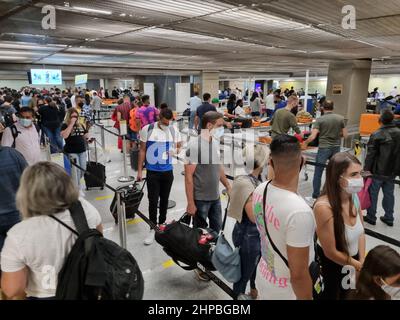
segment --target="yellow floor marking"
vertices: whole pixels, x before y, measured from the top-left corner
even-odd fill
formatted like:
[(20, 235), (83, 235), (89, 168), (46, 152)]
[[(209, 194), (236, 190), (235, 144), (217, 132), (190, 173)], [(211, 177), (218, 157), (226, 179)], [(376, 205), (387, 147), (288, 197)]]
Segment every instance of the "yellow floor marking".
[(106, 195), (108, 196), (103, 196), (95, 198), (96, 201), (99, 201), (109, 199), (113, 197), (115, 195)]
[(129, 225), (133, 225), (143, 222), (143, 219), (139, 218), (137, 218), (127, 221), (128, 226)]
[(172, 259), (171, 259), (167, 261), (162, 264), (163, 268), (166, 269), (171, 267), (175, 264)]

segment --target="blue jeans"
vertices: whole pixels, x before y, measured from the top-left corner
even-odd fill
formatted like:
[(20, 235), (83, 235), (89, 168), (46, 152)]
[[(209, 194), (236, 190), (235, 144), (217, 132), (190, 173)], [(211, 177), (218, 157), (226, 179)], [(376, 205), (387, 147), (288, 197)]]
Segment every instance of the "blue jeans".
[(374, 179), (369, 189), (369, 193), (371, 200), (371, 207), (367, 211), (367, 215), (371, 220), (376, 221), (377, 206), (379, 192), (382, 187), (383, 195), (382, 206), (385, 212), (385, 219), (390, 222), (394, 222), (394, 206), (395, 202), (394, 193), (394, 187), (395, 187), (393, 182), (385, 181)]
[[(68, 154), (70, 157), (71, 158), (77, 162), (75, 163), (83, 169), (86, 170), (87, 162), (87, 157), (86, 152), (82, 152), (84, 153), (74, 154)], [(77, 168), (76, 167), (77, 176), (71, 178), (75, 179), (76, 185), (76, 186), (80, 186), (80, 181), (83, 176), (84, 176), (84, 172)]]
[[(336, 146), (338, 147), (319, 148), (318, 151), (316, 159), (316, 163), (321, 164), (326, 164), (328, 160), (330, 160), (335, 154), (340, 152), (341, 149), (340, 146)], [(318, 166), (316, 166), (315, 169), (313, 181), (313, 193), (312, 197), (315, 199), (319, 197), (320, 196), (321, 186), (321, 180), (324, 169), (324, 167)]]
[(243, 294), (245, 293), (248, 281), (250, 280), (250, 286), (252, 290), (256, 288), (255, 284), (257, 268), (261, 255), (260, 235), (256, 225), (248, 220), (243, 219), (242, 223), (236, 223), (233, 232), (232, 237), (235, 247), (240, 247), (241, 269), (242, 276), (240, 280), (233, 285), (233, 290), (236, 295)]
[(59, 127), (55, 129), (51, 129), (43, 126), (42, 128), (45, 134), (45, 135), (49, 138), (51, 146), (50, 144), (51, 154), (62, 152), (63, 147), (64, 143), (60, 133), (61, 131), (60, 127)]
[(189, 124), (189, 128), (192, 129), (193, 129), (194, 125), (194, 121), (196, 113), (196, 111), (191, 111), (190, 113)]
[(13, 213), (5, 214), (0, 215), (0, 252), (2, 250), (7, 233), (14, 225), (21, 221), (20, 215), (18, 211)]
[(196, 214), (193, 220), (193, 228), (207, 228), (208, 226), (207, 221), (207, 217), (209, 221), (209, 227), (218, 233), (221, 229), (222, 225), (222, 212), (220, 199), (213, 201), (205, 201), (195, 200), (195, 204), (197, 208)]

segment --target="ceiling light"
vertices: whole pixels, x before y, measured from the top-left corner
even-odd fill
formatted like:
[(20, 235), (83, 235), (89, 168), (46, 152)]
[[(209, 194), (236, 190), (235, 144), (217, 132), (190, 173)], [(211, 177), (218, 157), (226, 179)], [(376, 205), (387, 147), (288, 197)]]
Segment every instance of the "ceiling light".
[(102, 14), (111, 15), (112, 13), (111, 11), (101, 10), (89, 8), (79, 7), (74, 6), (73, 9), (85, 12), (98, 13)]
[(120, 15), (121, 17), (125, 17), (126, 15), (126, 13), (121, 13)]

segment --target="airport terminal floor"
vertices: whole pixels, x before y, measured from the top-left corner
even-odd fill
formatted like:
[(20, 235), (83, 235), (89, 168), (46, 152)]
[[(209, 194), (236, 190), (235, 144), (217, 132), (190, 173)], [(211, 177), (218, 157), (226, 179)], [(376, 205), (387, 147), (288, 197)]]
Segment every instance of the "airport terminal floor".
[[(323, 306), (321, 316), (350, 309), (378, 312), (385, 316), (389, 309), (371, 308), (367, 302), (390, 300), (387, 306), (398, 308), (400, 299), (400, 77), (400, 0), (381, 1), (361, 0), (239, 0), (68, 0), (0, 0), (0, 316), (4, 316), (2, 305), (13, 307), (11, 299), (37, 308), (43, 304), (65, 307), (64, 303), (99, 302), (93, 309), (115, 312), (114, 306), (131, 308), (132, 316), (142, 319), (213, 319), (226, 316), (253, 319), (255, 314), (270, 317), (269, 311), (297, 311), (296, 307)], [(315, 308), (307, 316), (320, 315)], [(366, 304), (353, 309), (360, 299)]]

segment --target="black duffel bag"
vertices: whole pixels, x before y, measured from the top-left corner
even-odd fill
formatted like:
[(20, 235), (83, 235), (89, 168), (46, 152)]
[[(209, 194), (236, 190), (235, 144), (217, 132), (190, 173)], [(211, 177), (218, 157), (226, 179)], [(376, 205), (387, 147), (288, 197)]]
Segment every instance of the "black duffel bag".
[[(156, 232), (155, 237), (156, 242), (162, 246), (164, 250), (172, 259), (176, 264), (187, 270), (193, 270), (197, 268), (197, 263), (199, 263), (207, 269), (214, 272), (216, 270), (211, 261), (212, 247), (212, 243), (216, 241), (216, 236), (213, 232), (205, 234), (204, 229), (196, 228), (192, 228), (181, 221), (186, 217), (186, 213), (179, 221), (175, 221), (167, 225), (162, 226), (158, 232)], [(186, 266), (181, 265), (181, 263), (185, 264)]]

